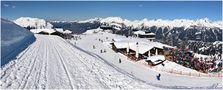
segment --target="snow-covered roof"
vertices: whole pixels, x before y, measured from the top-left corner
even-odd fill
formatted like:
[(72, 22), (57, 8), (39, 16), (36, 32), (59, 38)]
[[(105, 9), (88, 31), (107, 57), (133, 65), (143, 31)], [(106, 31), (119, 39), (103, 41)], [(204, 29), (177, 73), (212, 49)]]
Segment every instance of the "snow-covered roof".
[(145, 34), (145, 31), (136, 31), (132, 33), (137, 34), (141, 34), (141, 35)]
[(65, 30), (63, 33), (67, 34), (71, 34), (73, 32), (69, 30)]
[(126, 42), (114, 42), (115, 47), (119, 49), (127, 48), (128, 47), (128, 43)]
[(61, 33), (65, 32), (64, 31), (63, 28), (55, 28), (55, 30)]
[(150, 32), (152, 33), (147, 33), (144, 31), (136, 31), (134, 32), (133, 33), (133, 34), (140, 35), (155, 35), (155, 33)]
[(124, 38), (116, 37), (118, 38), (114, 38), (114, 41), (118, 42), (123, 41), (121, 42), (128, 41), (130, 40), (128, 38)]
[(30, 31), (34, 33), (45, 32), (50, 34), (56, 31), (53, 29), (31, 29)]
[(155, 33), (151, 33), (153, 32), (149, 33), (146, 33), (146, 35), (155, 35)]
[(153, 48), (156, 48), (163, 49), (163, 47), (171, 48), (175, 48), (174, 47), (164, 44), (157, 42), (153, 42), (145, 40), (138, 38), (132, 38), (120, 37), (122, 36), (118, 37), (118, 36), (115, 38), (114, 39), (116, 48), (127, 48), (128, 42), (130, 47), (130, 49), (135, 51), (137, 50), (136, 47), (137, 47), (136, 44), (138, 40), (138, 45), (140, 55), (141, 54), (143, 54)]
[(138, 43), (138, 48), (137, 46), (136, 44), (131, 44), (130, 47), (131, 50), (137, 51), (137, 49), (138, 49), (138, 53), (142, 54), (146, 53), (146, 52), (151, 50), (151, 49), (155, 47), (153, 46), (141, 43)]
[(158, 48), (163, 49), (163, 47), (164, 45), (160, 43), (154, 42), (148, 42), (150, 43), (142, 42), (138, 42), (138, 46), (137, 48), (136, 42), (137, 44), (137, 42), (129, 41), (119, 41), (117, 42), (118, 41), (114, 42), (115, 47), (119, 49), (121, 49), (129, 47), (131, 50), (136, 51), (137, 51), (138, 48), (138, 52), (138, 53), (143, 54), (152, 49), (153, 48)]
[(165, 56), (161, 55), (157, 55), (153, 56), (147, 57), (147, 62), (149, 60), (153, 62), (155, 62), (157, 60), (165, 60)]

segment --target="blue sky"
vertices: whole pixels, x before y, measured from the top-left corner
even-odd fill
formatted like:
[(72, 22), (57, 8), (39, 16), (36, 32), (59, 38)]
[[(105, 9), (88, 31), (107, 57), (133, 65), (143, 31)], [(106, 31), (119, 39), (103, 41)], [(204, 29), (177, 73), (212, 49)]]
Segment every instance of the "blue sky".
[(181, 19), (179, 18), (188, 19), (194, 19), (194, 20), (208, 17), (211, 20), (215, 21), (222, 20), (222, 2), (220, 1), (196, 1), (198, 2), (190, 1), (136, 1), (124, 1), (126, 2), (114, 1), (105, 2), (99, 1), (94, 2), (92, 1), (87, 1), (85, 2), (79, 1), (29, 1), (31, 2), (25, 1), (20, 2), (14, 1), (2, 1), (1, 4), (1, 10), (2, 18), (7, 18), (5, 19), (13, 20), (20, 17), (25, 16), (41, 18), (49, 20), (64, 20), (68, 21), (79, 20), (83, 20), (91, 18), (100, 17), (118, 16), (123, 18), (132, 20), (139, 19), (147, 18), (150, 19)]

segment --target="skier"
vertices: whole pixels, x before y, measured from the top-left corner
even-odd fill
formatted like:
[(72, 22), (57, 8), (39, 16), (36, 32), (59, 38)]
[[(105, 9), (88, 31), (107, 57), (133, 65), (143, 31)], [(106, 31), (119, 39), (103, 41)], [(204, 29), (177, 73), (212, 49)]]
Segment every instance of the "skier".
[(106, 49), (104, 49), (104, 53), (106, 53)]
[(156, 76), (157, 80), (160, 80), (161, 73), (160, 75), (160, 73)]
[(101, 51), (100, 49), (101, 53), (103, 53), (102, 49)]
[(121, 63), (121, 59), (119, 57), (119, 63)]
[(95, 49), (95, 45), (93, 45), (93, 49)]

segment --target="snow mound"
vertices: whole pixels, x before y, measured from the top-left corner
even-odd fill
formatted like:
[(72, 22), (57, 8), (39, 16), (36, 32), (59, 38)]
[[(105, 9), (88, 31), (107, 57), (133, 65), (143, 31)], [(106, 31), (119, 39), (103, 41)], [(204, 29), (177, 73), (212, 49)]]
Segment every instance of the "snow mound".
[(49, 29), (53, 27), (53, 25), (43, 19), (36, 18), (26, 17), (21, 17), (17, 19), (14, 21), (14, 22), (22, 27), (33, 27), (37, 29), (48, 28)]
[(19, 49), (25, 47), (35, 40), (35, 36), (34, 38), (33, 32), (32, 34), (31, 32), (24, 28), (19, 26), (12, 22), (4, 19), (1, 19), (1, 66), (9, 62), (9, 60), (13, 58), (13, 54), (14, 55), (18, 54), (21, 50)]

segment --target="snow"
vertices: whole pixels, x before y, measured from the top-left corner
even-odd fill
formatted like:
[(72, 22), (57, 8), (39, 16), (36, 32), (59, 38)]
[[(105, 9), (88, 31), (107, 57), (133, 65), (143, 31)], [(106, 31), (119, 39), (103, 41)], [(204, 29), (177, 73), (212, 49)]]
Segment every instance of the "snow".
[(30, 26), (31, 27), (35, 27), (36, 29), (40, 29), (45, 28), (50, 29), (54, 26), (53, 25), (43, 19), (36, 18), (26, 17), (21, 17), (19, 18), (15, 20), (14, 19), (14, 23), (15, 23), (21, 26), (22, 27), (26, 27)]
[(115, 26), (121, 28), (119, 27), (123, 27), (119, 24), (117, 23), (111, 23), (110, 26)]
[(95, 29), (92, 29), (88, 30), (82, 34), (90, 34), (97, 33), (103, 30), (99, 28)]
[(165, 60), (165, 57), (162, 55), (154, 55), (156, 56), (151, 56), (146, 59), (149, 60), (153, 62), (155, 62), (157, 60)]
[(55, 31), (66, 34), (71, 34), (72, 32), (73, 31), (67, 30), (63, 30), (63, 28), (54, 28)]
[(138, 45), (136, 45), (136, 42), (135, 44), (131, 44), (130, 47), (131, 50), (137, 51), (138, 49), (138, 53), (142, 54), (146, 53), (146, 52), (151, 50), (151, 49), (155, 47), (153, 46), (152, 46), (142, 43), (138, 43)]
[[(207, 18), (199, 19), (195, 20), (185, 19), (175, 19), (171, 20), (157, 19), (156, 20), (154, 19), (149, 20), (146, 18), (145, 18), (141, 20), (131, 20), (123, 19), (120, 17), (107, 17), (105, 18), (91, 19), (83, 21), (84, 22), (89, 22), (87, 21), (91, 22), (95, 21), (103, 23), (112, 24), (117, 23), (115, 24), (123, 24), (130, 27), (136, 28), (140, 28), (144, 26), (145, 27), (157, 26), (158, 27), (167, 27), (171, 29), (174, 27), (185, 27), (185, 29), (190, 28), (190, 27), (195, 25), (197, 26), (213, 28), (217, 27), (221, 29), (223, 29), (223, 21), (212, 21)], [(117, 25), (119, 26), (121, 25)]]
[(203, 58), (209, 58), (210, 60), (211, 56), (199, 54), (197, 52), (196, 54), (195, 52), (194, 57), (199, 58), (203, 57), (201, 58), (205, 59)]
[(13, 54), (14, 52), (14, 56), (15, 55), (21, 51), (20, 48), (25, 47), (28, 45), (29, 45), (29, 43), (34, 41), (35, 39), (34, 35), (31, 32), (24, 28), (19, 26), (12, 22), (4, 19), (1, 19), (1, 67), (4, 63), (5, 65), (9, 60), (9, 58), (13, 58), (13, 56), (11, 57), (9, 57), (9, 54)]
[[(162, 48), (166, 45), (160, 43), (154, 42), (150, 42), (148, 43), (143, 41), (137, 42), (135, 42), (131, 40), (127, 41), (129, 39), (119, 39), (121, 38), (117, 39), (116, 37), (115, 41), (117, 42), (114, 42), (115, 47), (119, 49), (124, 49), (129, 47), (131, 50), (135, 51), (139, 50), (137, 51), (141, 54), (147, 53), (146, 52), (151, 50), (151, 49), (156, 47), (157, 48), (164, 49)], [(135, 44), (138, 43), (138, 45)]]
[(67, 34), (71, 34), (73, 32), (69, 30), (65, 30), (63, 33)]
[[(107, 43), (112, 41), (112, 39), (117, 38), (121, 41), (120, 38), (125, 38), (122, 36), (116, 35), (109, 33), (103, 32), (105, 33), (97, 33), (89, 35), (77, 35), (81, 37), (81, 39), (75, 40), (69, 40), (71, 43), (86, 52), (99, 58), (98, 59), (98, 60), (102, 60), (108, 64), (115, 68), (118, 68), (118, 71), (125, 72), (125, 74), (130, 74), (136, 79), (144, 82), (150, 85), (161, 88), (166, 88), (170, 89), (177, 88), (200, 88), (198, 89), (205, 88), (211, 88), (215, 87), (222, 88), (222, 80), (221, 82), (222, 77), (204, 77), (203, 75), (209, 76), (208, 75), (201, 73), (189, 68), (187, 68), (173, 62), (167, 61), (163, 62), (165, 63), (164, 69), (162, 65), (161, 66), (159, 65), (155, 67), (151, 68), (148, 66), (146, 66), (145, 60), (141, 60), (136, 62), (134, 61), (129, 60), (125, 55), (118, 53), (114, 52), (111, 48), (111, 46)], [(160, 73), (161, 75), (161, 79), (159, 82), (156, 78), (156, 75)], [(128, 39), (133, 40), (148, 41), (146, 40), (140, 39), (136, 39), (129, 37), (128, 38)], [(179, 74), (174, 73), (172, 73), (177, 71), (175, 70), (181, 70), (182, 74), (177, 73)], [(187, 75), (185, 75), (184, 71), (191, 73), (191, 76)], [(101, 54), (100, 50), (106, 50), (106, 52)], [(103, 43), (98, 40), (99, 39), (103, 40)], [(92, 48), (93, 44), (96, 48), (94, 49)], [(174, 70), (171, 74), (169, 71), (172, 71), (170, 70)], [(119, 59), (121, 59), (121, 63), (119, 63)], [(200, 77), (197, 75), (201, 75)]]
[(45, 32), (50, 34), (56, 31), (53, 29), (31, 29), (30, 31), (34, 33)]
[[(58, 36), (54, 35), (43, 35), (35, 34), (36, 41), (33, 43), (19, 54), (10, 62), (5, 65), (1, 68), (1, 81), (0, 86), (4, 89), (210, 89), (222, 89), (222, 77), (203, 77), (183, 75), (172, 73), (165, 72), (160, 69), (171, 69), (184, 70), (188, 71), (192, 73), (198, 72), (196, 71), (192, 72), (193, 70), (179, 65), (175, 63), (171, 62), (164, 62), (165, 66), (159, 66), (152, 68), (149, 67), (144, 64), (145, 60), (143, 60), (136, 62), (129, 60), (125, 55), (118, 53), (114, 52), (109, 45), (113, 38), (117, 38), (122, 39), (119, 41), (126, 41), (133, 42), (134, 45), (137, 40), (141, 46), (141, 44), (156, 45), (154, 46), (158, 47), (165, 45), (157, 42), (150, 42), (146, 39), (134, 38), (130, 37), (126, 38), (123, 36), (116, 35), (100, 31), (100, 29), (94, 29), (88, 31), (97, 31), (101, 33), (90, 33), (92, 34), (75, 35), (81, 37), (76, 40), (65, 40)], [(156, 75), (161, 74), (160, 80), (156, 80)], [(11, 28), (9, 27), (16, 28), (18, 27), (7, 26), (6, 29)], [(107, 51), (101, 54), (100, 50), (105, 50)], [(118, 59), (121, 59), (121, 63), (119, 63)], [(98, 39), (104, 40), (102, 42), (98, 40)], [(95, 45), (95, 49), (91, 46)], [(29, 31), (24, 31), (31, 33)]]
[(83, 51), (82, 49), (70, 44), (59, 36), (49, 35), (40, 35), (36, 34), (35, 36), (37, 39), (30, 47), (26, 49), (19, 55), (17, 57), (13, 62), (11, 62), (2, 68), (1, 79), (1, 88), (6, 89), (133, 89), (137, 88), (141, 89), (152, 88), (150, 89), (159, 88), (147, 84), (139, 80), (134, 78), (129, 74), (124, 73), (113, 66), (107, 63), (98, 57), (88, 52)]
[(104, 23), (115, 23), (113, 22), (118, 23), (123, 23), (123, 19), (119, 17), (108, 17), (103, 19), (99, 22)]
[(92, 23), (96, 21), (99, 21), (103, 18), (92, 18), (94, 19), (89, 19), (81, 21), (78, 21), (78, 23)]
[[(163, 67), (161, 64), (154, 67), (157, 68), (160, 70), (173, 71), (171, 72), (175, 71), (179, 71), (180, 72), (181, 71), (185, 73), (191, 73), (198, 74), (200, 73), (195, 70), (187, 68), (176, 63), (171, 61), (166, 60), (163, 64), (165, 65)], [(200, 74), (202, 74), (201, 72)]]
[(114, 42), (115, 47), (118, 49), (124, 49), (128, 47), (129, 46), (128, 43), (124, 42)]
[[(145, 53), (153, 48), (158, 48), (163, 49), (163, 47), (174, 48), (172, 47), (161, 43), (155, 42), (151, 42), (147, 41), (149, 42), (141, 41), (137, 42), (129, 39), (124, 39), (120, 38), (116, 39), (118, 38), (114, 39), (116, 42), (114, 42), (114, 45), (117, 47), (115, 48), (122, 49), (129, 47), (131, 50), (135, 51), (139, 50), (137, 51), (141, 54), (144, 54)], [(138, 45), (135, 44), (138, 43)]]
[(56, 32), (57, 31), (61, 33), (62, 33), (64, 32), (63, 28), (54, 28)]
[(217, 41), (213, 42), (213, 44), (214, 45), (218, 46), (219, 44), (223, 44), (223, 41)]
[(136, 31), (132, 33), (137, 34), (141, 34), (142, 35), (146, 33), (143, 31)]

